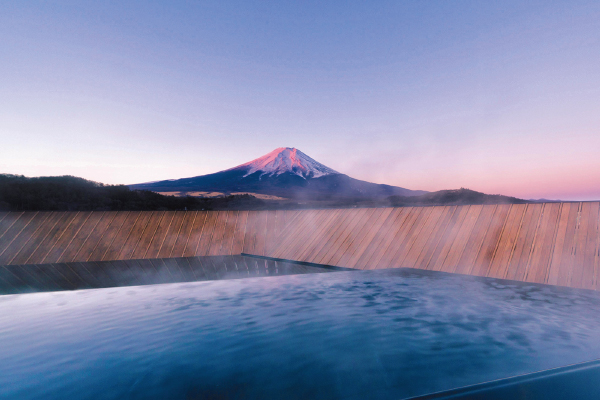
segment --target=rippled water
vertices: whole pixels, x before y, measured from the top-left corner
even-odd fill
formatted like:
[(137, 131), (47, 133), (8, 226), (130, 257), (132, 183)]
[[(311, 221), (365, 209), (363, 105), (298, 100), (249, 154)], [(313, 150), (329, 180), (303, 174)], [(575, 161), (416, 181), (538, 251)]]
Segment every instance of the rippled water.
[(237, 280), (0, 296), (0, 399), (213, 399), (402, 398), (544, 369), (600, 358), (600, 297), (599, 293), (423, 271), (395, 269), (386, 270), (256, 278)]

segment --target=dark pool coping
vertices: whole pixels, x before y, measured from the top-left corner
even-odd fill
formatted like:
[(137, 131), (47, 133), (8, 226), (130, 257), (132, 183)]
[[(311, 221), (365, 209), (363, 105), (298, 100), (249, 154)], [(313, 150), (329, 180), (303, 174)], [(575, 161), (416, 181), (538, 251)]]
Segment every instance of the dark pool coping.
[(350, 268), (335, 266), (331, 265), (314, 263), (287, 259), (270, 257), (251, 254), (245, 253), (241, 253), (240, 256), (250, 257), (272, 261), (282, 262), (307, 266), (328, 269), (335, 271), (362, 271), (362, 270)]
[(595, 399), (600, 399), (600, 359), (579, 363), (536, 372), (519, 375), (429, 394), (407, 398), (403, 400), (422, 400), (463, 399), (476, 400), (525, 399), (529, 400), (534, 399), (554, 400), (571, 398), (580, 400)]

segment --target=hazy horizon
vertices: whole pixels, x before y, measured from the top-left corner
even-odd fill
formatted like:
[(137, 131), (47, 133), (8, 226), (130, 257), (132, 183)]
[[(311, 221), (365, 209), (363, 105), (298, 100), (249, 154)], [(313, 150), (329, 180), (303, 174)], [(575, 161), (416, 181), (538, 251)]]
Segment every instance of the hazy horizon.
[(4, 2), (0, 7), (0, 53), (3, 61), (0, 65), (0, 172), (30, 176), (73, 175), (106, 183), (128, 184), (201, 175), (227, 169), (259, 157), (278, 147), (295, 147), (332, 169), (358, 179), (416, 190), (468, 189), (529, 199), (600, 200), (600, 49), (600, 3), (592, 1), (482, 3), (477, 1), (433, 2), (334, 3), (171, 2), (136, 2), (82, 5), (77, 2)]

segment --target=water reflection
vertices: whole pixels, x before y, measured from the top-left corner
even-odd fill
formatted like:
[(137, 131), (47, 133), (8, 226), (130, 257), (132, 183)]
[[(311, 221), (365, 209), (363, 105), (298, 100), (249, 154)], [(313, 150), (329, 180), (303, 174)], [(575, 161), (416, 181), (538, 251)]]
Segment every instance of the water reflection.
[(345, 398), (403, 398), (593, 359), (600, 356), (600, 296), (594, 292), (423, 271), (399, 269), (288, 276), (63, 292), (0, 296), (0, 397), (12, 399), (62, 399), (68, 397), (82, 399), (184, 399)]

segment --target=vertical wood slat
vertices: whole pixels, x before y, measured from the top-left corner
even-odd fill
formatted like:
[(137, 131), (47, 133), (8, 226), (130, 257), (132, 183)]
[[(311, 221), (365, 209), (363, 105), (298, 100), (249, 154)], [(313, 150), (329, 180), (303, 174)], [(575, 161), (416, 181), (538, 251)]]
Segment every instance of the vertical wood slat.
[[(190, 238), (193, 227), (195, 226), (200, 212), (196, 211), (192, 211), (186, 214), (179, 228), (179, 232), (174, 243), (170, 253), (168, 257), (182, 257), (185, 250), (187, 244)], [(172, 219), (167, 228), (165, 235), (162, 239), (163, 243), (168, 231), (173, 222), (175, 214)]]
[(114, 234), (110, 238), (110, 243), (107, 243), (107, 248), (101, 257), (100, 261), (111, 260), (117, 260), (122, 250), (125, 246), (130, 236), (131, 232), (134, 228), (140, 216), (141, 212), (137, 211), (138, 212), (128, 212), (123, 218), (120, 224), (115, 226), (114, 232), (110, 232)]
[[(120, 211), (115, 214), (101, 237), (89, 256), (85, 261), (101, 261), (106, 253), (110, 249), (122, 226), (130, 213), (127, 211)], [(123, 242), (117, 241), (118, 244)]]
[(217, 255), (244, 252), (271, 256), (277, 253), (287, 258), (291, 255), (310, 261), (359, 268), (410, 266), (452, 272), (473, 273), (487, 276), (594, 289), (598, 288), (600, 249), (600, 203), (554, 203), (518, 205), (373, 209), (232, 212), (160, 212), (153, 215), (148, 212), (102, 212), (0, 213), (0, 261), (12, 264), (51, 262), (56, 263), (130, 257), (155, 258), (158, 244), (164, 257), (182, 256), (191, 249)]
[(414, 266), (415, 268), (426, 269), (435, 253), (440, 241), (443, 239), (444, 233), (450, 224), (451, 224), (456, 212), (457, 208), (456, 206), (445, 206), (441, 215), (434, 227), (416, 259)]
[(196, 216), (195, 221), (190, 231), (190, 235), (186, 242), (182, 256), (187, 257), (195, 256), (198, 247), (205, 227), (209, 212), (205, 211), (198, 211), (198, 213)]
[(67, 223), (60, 228), (62, 228), (53, 239), (54, 239), (49, 248), (39, 263), (53, 263), (58, 260), (67, 246), (71, 243), (73, 236), (78, 232), (80, 227), (85, 223), (91, 212), (77, 212), (73, 213), (73, 217), (69, 219)]
[(348, 263), (348, 268), (359, 268), (358, 265), (359, 262), (373, 241), (375, 237), (382, 229), (384, 225), (389, 224), (390, 219), (394, 220), (396, 216), (395, 210), (392, 208), (385, 208), (374, 223), (370, 226), (365, 229), (365, 234), (361, 242), (360, 246), (357, 247), (355, 253), (353, 254), (351, 262)]
[(430, 260), (426, 266), (427, 269), (440, 271), (452, 248), (458, 236), (464, 221), (468, 214), (470, 207), (457, 207), (448, 226), (441, 236), (434, 252)]
[(158, 253), (156, 253), (158, 258), (163, 258), (172, 257), (172, 256), (176, 242), (181, 232), (181, 228), (184, 223), (185, 219), (189, 218), (190, 216), (193, 217), (193, 212), (185, 211), (175, 211), (172, 219), (167, 228), (163, 238), (160, 240), (160, 244), (158, 247)]
[(525, 214), (520, 227), (516, 242), (509, 265), (507, 269), (507, 279), (520, 280), (524, 279), (531, 252), (532, 246), (543, 206), (542, 204), (528, 204)]
[(14, 258), (29, 241), (36, 232), (44, 223), (51, 214), (50, 212), (40, 212), (32, 217), (30, 221), (23, 227), (19, 233), (13, 236), (12, 240), (5, 239), (4, 241), (0, 242), (0, 265), (7, 264)]
[(570, 206), (563, 247), (561, 254), (561, 260), (558, 266), (558, 276), (557, 285), (570, 286), (574, 261), (574, 253), (575, 235), (579, 218), (579, 210), (581, 206), (581, 203), (572, 203)]
[(469, 208), (455, 238), (452, 243), (447, 255), (440, 268), (441, 271), (450, 272), (455, 272), (459, 267), (465, 249), (469, 243), (472, 233), (483, 209), (483, 205), (475, 205), (471, 206), (468, 206)]
[[(136, 255), (134, 255), (133, 259), (148, 258), (158, 258), (161, 248), (171, 226), (176, 213), (175, 211), (165, 211), (160, 215), (155, 224), (153, 235), (148, 235), (146, 240), (147, 244), (146, 246), (140, 246)], [(144, 252), (142, 254), (142, 247)]]
[(497, 205), (491, 220), (476, 258), (474, 267), (472, 271), (473, 274), (483, 276), (487, 276), (490, 265), (496, 249), (499, 238), (505, 225), (510, 206), (506, 204), (501, 205)]
[(0, 255), (2, 255), (7, 248), (17, 239), (20, 234), (34, 219), (38, 212), (32, 213), (21, 213), (9, 226), (4, 233), (0, 242)]
[(536, 240), (525, 280), (531, 282), (547, 283), (547, 280), (549, 267), (552, 250), (556, 236), (556, 231), (558, 224), (560, 208), (560, 203), (549, 203), (544, 205), (544, 211), (540, 223), (540, 228)]
[(510, 258), (512, 254), (514, 246), (525, 211), (525, 205), (521, 204), (513, 204), (510, 208), (503, 231), (497, 245), (494, 256), (490, 264), (490, 267), (487, 276), (498, 278), (504, 278)]
[(387, 247), (383, 245), (379, 252), (376, 252), (371, 262), (372, 268), (376, 269), (381, 268), (389, 268), (394, 261), (396, 254), (401, 254), (401, 250), (406, 244), (405, 240), (410, 234), (418, 222), (422, 215), (428, 211), (428, 208), (418, 207), (411, 207), (406, 214), (405, 218), (401, 219), (395, 229), (390, 232), (389, 243)]
[(62, 218), (64, 213), (60, 212), (52, 212), (51, 214), (44, 222), (36, 232), (32, 235), (30, 239), (13, 258), (8, 264), (27, 264), (27, 262), (35, 252), (49, 233)]
[(361, 269), (372, 269), (373, 265), (372, 261), (377, 251), (385, 251), (393, 238), (391, 231), (395, 226), (402, 225), (402, 222), (411, 208), (394, 208), (388, 218), (373, 238), (363, 253), (357, 261), (355, 267)]
[(330, 212), (321, 211), (317, 214), (318, 224), (315, 225), (315, 229), (305, 230), (303, 238), (299, 238), (300, 252), (295, 255), (295, 259), (302, 261), (314, 262), (316, 257), (323, 248), (328, 246), (332, 232), (334, 232), (338, 225), (336, 222), (339, 218), (340, 213), (339, 210), (333, 210)]
[(92, 212), (84, 223), (79, 229), (78, 231), (64, 251), (58, 259), (57, 262), (61, 263), (64, 262), (69, 262), (73, 261), (92, 233), (105, 216), (106, 212)]
[[(288, 255), (292, 256), (294, 260), (314, 262), (320, 262), (318, 258), (320, 253), (316, 251), (318, 246), (310, 257), (304, 259), (305, 247), (309, 240), (315, 240), (322, 239), (318, 245), (324, 247), (323, 251), (326, 253), (334, 242), (331, 238), (318, 238), (317, 233), (319, 229), (327, 229), (335, 226), (335, 222), (332, 221), (332, 225), (327, 226), (323, 221), (324, 210), (310, 210), (303, 213), (303, 218), (298, 225), (293, 226), (298, 235), (290, 236), (286, 246), (284, 259)], [(334, 212), (330, 214), (335, 219), (340, 213)]]
[(154, 239), (158, 228), (160, 224), (164, 218), (166, 213), (165, 211), (156, 211), (151, 214), (143, 230), (139, 235), (139, 239), (136, 244), (134, 249), (128, 259), (138, 259), (145, 258), (145, 255)]

